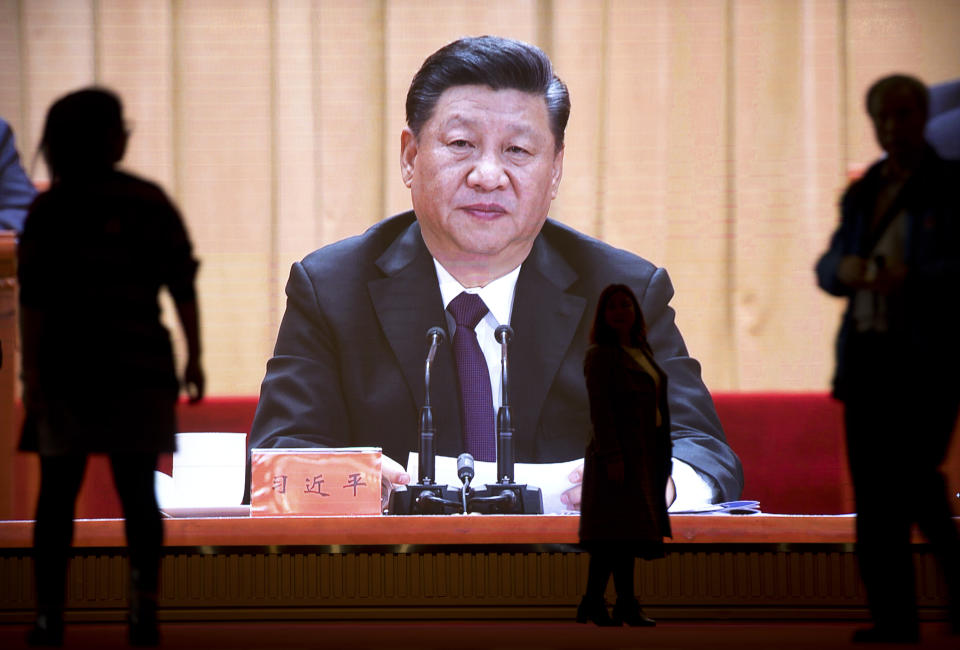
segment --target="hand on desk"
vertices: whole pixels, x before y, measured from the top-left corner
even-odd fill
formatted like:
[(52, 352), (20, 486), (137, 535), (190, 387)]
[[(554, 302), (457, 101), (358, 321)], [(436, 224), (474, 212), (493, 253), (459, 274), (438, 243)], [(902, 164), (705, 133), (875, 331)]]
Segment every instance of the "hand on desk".
[[(570, 510), (580, 510), (582, 481), (583, 479), (583, 464), (581, 464), (569, 474), (568, 479), (574, 485), (561, 495), (561, 501)], [(665, 496), (666, 506), (669, 507), (676, 499), (676, 487), (672, 476), (669, 476), (667, 482)]]
[(568, 475), (568, 480), (574, 485), (561, 494), (561, 501), (568, 510), (580, 510), (581, 496), (581, 491), (583, 476), (583, 465), (582, 463)]
[(410, 483), (411, 477), (401, 465), (394, 460), (385, 455), (381, 456), (381, 470), (382, 474), (381, 489), (381, 507), (382, 509), (387, 507), (391, 493), (395, 485), (406, 485)]
[(668, 508), (673, 504), (676, 499), (676, 488), (674, 480), (672, 476), (668, 476), (666, 488), (666, 505)]

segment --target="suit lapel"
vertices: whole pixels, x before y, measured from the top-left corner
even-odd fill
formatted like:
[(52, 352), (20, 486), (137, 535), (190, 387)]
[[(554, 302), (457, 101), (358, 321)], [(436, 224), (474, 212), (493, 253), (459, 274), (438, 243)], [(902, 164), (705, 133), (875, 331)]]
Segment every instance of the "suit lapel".
[[(532, 453), (536, 430), (547, 394), (574, 339), (586, 305), (585, 298), (565, 292), (578, 278), (578, 274), (539, 236), (523, 265), (517, 282), (511, 319), (516, 338), (511, 348), (511, 402), (516, 430), (517, 449)], [(412, 399), (418, 408), (423, 404), (424, 361), (427, 350), (426, 331), (437, 324), (446, 330), (446, 320), (433, 261), (422, 240), (419, 226), (415, 221), (384, 253), (376, 263), (386, 276), (369, 282), (368, 291), (383, 332), (401, 368)], [(437, 432), (437, 452), (444, 455), (456, 456), (463, 450), (457, 381), (449, 335), (438, 352), (431, 377), (431, 399)], [(410, 442), (416, 450), (417, 440)]]
[[(424, 391), (424, 364), (428, 346), (426, 332), (430, 327), (439, 326), (446, 330), (446, 323), (440, 291), (432, 259), (423, 242), (418, 223), (414, 222), (383, 254), (376, 263), (386, 276), (368, 283), (368, 291), (383, 332), (401, 368), (412, 399), (418, 409), (423, 405)], [(431, 372), (431, 401), (437, 433), (437, 448), (439, 453), (456, 455), (461, 447), (458, 397), (450, 340), (449, 335), (440, 347)], [(413, 449), (417, 449), (418, 440), (412, 440)], [(395, 459), (404, 464), (407, 459)]]
[(515, 333), (515, 342), (511, 347), (511, 403), (516, 424), (516, 437), (518, 450), (526, 450), (526, 454), (532, 453), (537, 424), (548, 392), (572, 343), (586, 305), (586, 300), (582, 297), (564, 292), (578, 277), (577, 273), (549, 246), (541, 235), (536, 240), (530, 254), (521, 269), (516, 288), (511, 323)]

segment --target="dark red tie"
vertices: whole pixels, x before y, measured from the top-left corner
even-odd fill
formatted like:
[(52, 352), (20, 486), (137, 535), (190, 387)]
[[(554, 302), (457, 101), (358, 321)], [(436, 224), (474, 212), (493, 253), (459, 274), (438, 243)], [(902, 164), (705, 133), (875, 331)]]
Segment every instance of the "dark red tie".
[(451, 301), (447, 308), (456, 321), (456, 330), (453, 337), (453, 350), (458, 373), (461, 395), (461, 415), (465, 449), (478, 461), (496, 461), (496, 445), (491, 384), (488, 368), (474, 329), (489, 310), (479, 295), (463, 292)]

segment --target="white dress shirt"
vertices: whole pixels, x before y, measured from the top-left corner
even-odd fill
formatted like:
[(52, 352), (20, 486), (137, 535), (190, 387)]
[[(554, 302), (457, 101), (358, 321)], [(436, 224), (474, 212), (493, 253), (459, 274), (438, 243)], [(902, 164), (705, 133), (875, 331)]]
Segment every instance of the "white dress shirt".
[[(500, 324), (510, 324), (515, 289), (521, 266), (482, 287), (465, 288), (434, 258), (434, 262), (445, 311), (451, 301), (462, 292), (478, 294), (487, 306), (488, 312), (474, 329), (480, 346), (486, 360), (491, 383), (494, 419), (501, 404), (501, 347), (493, 334)], [(692, 509), (713, 502), (715, 492), (709, 480), (684, 462), (674, 458), (672, 471), (677, 497), (670, 510), (677, 511)], [(454, 333), (457, 326), (451, 314), (446, 312), (448, 332)]]

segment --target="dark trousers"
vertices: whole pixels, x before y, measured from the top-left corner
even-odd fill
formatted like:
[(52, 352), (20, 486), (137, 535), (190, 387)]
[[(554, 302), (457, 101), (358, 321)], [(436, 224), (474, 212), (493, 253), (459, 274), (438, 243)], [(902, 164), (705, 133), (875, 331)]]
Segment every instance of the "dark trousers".
[(614, 578), (614, 584), (618, 601), (629, 601), (634, 599), (634, 569), (635, 559), (632, 553), (612, 548), (608, 551), (591, 550), (590, 555), (586, 595), (587, 599), (603, 599), (611, 573)]
[[(65, 599), (66, 571), (73, 534), (73, 522), (76, 499), (83, 479), (87, 458), (85, 454), (55, 455), (41, 455), (41, 481), (34, 532), (34, 567), (38, 612), (56, 617), (62, 615)], [(158, 454), (153, 452), (110, 453), (111, 467), (115, 485), (123, 508), (131, 568), (131, 585), (133, 593), (155, 595), (157, 590), (161, 549), (163, 541), (163, 529), (154, 491), (154, 475)]]
[(847, 449), (856, 505), (857, 557), (872, 619), (882, 627), (916, 628), (917, 608), (913, 557), (910, 539), (914, 522), (932, 545), (946, 580), (950, 602), (950, 615), (955, 624), (960, 623), (960, 541), (953, 519), (944, 477), (938, 469), (945, 457), (960, 405), (956, 392), (943, 381), (930, 382), (907, 371), (907, 363), (899, 363), (883, 337), (861, 337), (854, 349), (855, 372), (844, 400)]

